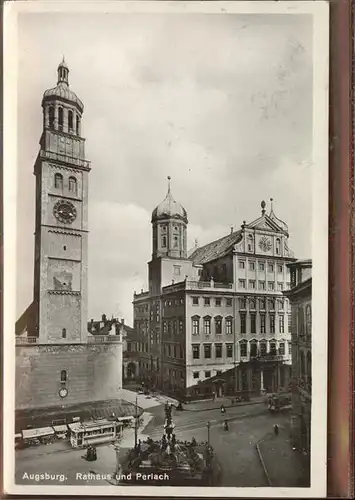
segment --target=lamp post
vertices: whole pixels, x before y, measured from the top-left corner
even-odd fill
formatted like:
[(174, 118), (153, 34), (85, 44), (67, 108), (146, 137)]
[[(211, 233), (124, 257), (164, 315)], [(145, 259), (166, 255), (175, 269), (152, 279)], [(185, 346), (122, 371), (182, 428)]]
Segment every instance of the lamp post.
[(135, 445), (135, 449), (137, 448), (138, 432), (138, 394), (136, 395), (135, 410)]
[(116, 484), (118, 484), (121, 470), (121, 467), (119, 459), (119, 453), (120, 449), (118, 443), (116, 443), (114, 444), (114, 448), (116, 455), (116, 472), (115, 476)]
[(208, 446), (210, 446), (210, 427), (211, 425), (209, 421), (207, 423), (208, 441)]

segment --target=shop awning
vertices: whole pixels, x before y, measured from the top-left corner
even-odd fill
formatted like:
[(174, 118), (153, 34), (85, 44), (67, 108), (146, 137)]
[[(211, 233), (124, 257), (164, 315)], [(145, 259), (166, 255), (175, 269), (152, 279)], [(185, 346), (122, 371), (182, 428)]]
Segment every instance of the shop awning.
[(23, 438), (26, 439), (31, 439), (36, 438), (53, 435), (55, 430), (51, 427), (41, 427), (43, 428), (31, 429), (27, 429), (22, 431)]
[(68, 430), (68, 426), (66, 425), (56, 425), (58, 426), (53, 426), (53, 430), (54, 429), (56, 433), (66, 432)]

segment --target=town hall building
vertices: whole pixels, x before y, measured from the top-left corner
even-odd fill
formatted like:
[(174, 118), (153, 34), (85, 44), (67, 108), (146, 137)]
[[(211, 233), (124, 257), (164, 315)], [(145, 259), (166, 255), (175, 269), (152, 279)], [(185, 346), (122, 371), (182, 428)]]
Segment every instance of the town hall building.
[(134, 328), (136, 332), (139, 355), (139, 372), (144, 383), (182, 397), (191, 397), (214, 391), (218, 395), (243, 391), (258, 394), (288, 389), (290, 378), (291, 358), (290, 308), (288, 299), (282, 293), (290, 287), (290, 272), (287, 264), (295, 260), (293, 254), (288, 245), (289, 234), (287, 225), (275, 215), (272, 199), (270, 210), (266, 214), (266, 202), (261, 202), (261, 215), (250, 223), (242, 222), (241, 229), (194, 250), (189, 256), (187, 250), (187, 230), (188, 220), (186, 211), (172, 196), (169, 177), (168, 192), (164, 200), (152, 213), (152, 259), (148, 264), (149, 290), (134, 294)]

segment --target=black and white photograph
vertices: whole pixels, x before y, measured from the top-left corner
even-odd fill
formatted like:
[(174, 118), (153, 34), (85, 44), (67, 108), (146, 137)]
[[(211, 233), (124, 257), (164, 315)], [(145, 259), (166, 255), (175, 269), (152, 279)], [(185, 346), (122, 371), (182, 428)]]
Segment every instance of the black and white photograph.
[(5, 57), (5, 135), (9, 145), (5, 155), (5, 382), (7, 485), (8, 493), (78, 495), (98, 494), (129, 495), (322, 497), (326, 486), (328, 155), (328, 4), (324, 2), (28, 2), (7, 5), (8, 26), (4, 39), (13, 52)]

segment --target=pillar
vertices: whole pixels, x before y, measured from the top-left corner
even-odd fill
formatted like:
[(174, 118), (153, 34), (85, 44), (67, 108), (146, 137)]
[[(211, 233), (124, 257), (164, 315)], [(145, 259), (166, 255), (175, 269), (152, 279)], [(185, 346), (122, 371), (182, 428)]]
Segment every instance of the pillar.
[(266, 392), (264, 386), (264, 376), (263, 369), (261, 369), (260, 372), (260, 391), (261, 395), (265, 395)]

